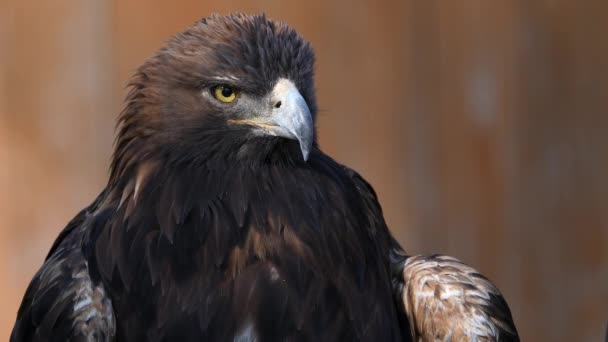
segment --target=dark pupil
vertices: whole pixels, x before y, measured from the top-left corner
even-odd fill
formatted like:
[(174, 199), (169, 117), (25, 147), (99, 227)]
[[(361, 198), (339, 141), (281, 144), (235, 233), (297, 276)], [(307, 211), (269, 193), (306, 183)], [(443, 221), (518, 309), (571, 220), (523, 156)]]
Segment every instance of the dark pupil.
[(221, 91), (223, 96), (226, 97), (230, 97), (233, 93), (233, 92), (232, 88), (225, 86), (223, 86)]

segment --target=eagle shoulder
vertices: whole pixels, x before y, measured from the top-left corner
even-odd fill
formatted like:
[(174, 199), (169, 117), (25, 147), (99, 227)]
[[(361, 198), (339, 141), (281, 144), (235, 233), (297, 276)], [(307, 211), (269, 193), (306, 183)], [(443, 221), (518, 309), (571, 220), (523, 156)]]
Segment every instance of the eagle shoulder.
[(418, 341), (446, 341), (450, 340), (491, 341), (520, 341), (508, 307), (499, 290), (486, 278), (471, 267), (452, 257), (437, 255), (427, 256), (417, 255), (408, 257), (403, 266), (403, 280), (402, 300), (414, 339)]
[(112, 341), (115, 335), (116, 325), (111, 301), (102, 283), (92, 279), (88, 263), (83, 253), (83, 241), (87, 236), (87, 211), (83, 210), (66, 227), (55, 242), (45, 261), (28, 286), (17, 315), (17, 319), (10, 338), (10, 342), (63, 340), (78, 341)]

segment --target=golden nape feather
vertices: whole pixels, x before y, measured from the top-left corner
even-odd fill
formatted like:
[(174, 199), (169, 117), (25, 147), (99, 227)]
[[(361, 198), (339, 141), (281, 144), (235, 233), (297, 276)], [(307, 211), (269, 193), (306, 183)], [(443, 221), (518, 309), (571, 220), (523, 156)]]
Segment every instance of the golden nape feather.
[(485, 277), (471, 267), (452, 257), (437, 255), (427, 256), (415, 255), (407, 258), (403, 267), (404, 282), (402, 296), (405, 311), (415, 341), (520, 341), (508, 305), (497, 288)]

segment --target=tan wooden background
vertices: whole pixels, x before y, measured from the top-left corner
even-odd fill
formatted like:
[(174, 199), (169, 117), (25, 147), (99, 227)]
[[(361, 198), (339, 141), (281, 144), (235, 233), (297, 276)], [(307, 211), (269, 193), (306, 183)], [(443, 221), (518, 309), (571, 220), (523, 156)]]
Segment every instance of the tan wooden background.
[(26, 0), (1, 0), (0, 5), (0, 276), (0, 340), (7, 340), (24, 289), (59, 231), (78, 210), (88, 204), (105, 184), (115, 119), (121, 108), (127, 76), (169, 36), (209, 13), (234, 11), (263, 12), (287, 22), (300, 31), (316, 47), (321, 143), (327, 153), (360, 171), (377, 189), (390, 226), (410, 253), (449, 253), (474, 265), (498, 284), (510, 303), (520, 332), (525, 341), (601, 341), (608, 316), (608, 1), (602, 0), (505, 0), (295, 1)]

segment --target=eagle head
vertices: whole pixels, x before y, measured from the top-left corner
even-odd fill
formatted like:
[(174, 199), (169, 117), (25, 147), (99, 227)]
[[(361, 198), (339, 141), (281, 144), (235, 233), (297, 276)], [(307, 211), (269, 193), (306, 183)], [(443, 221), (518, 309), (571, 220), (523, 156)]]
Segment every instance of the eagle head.
[(273, 21), (262, 15), (233, 14), (226, 16), (212, 16), (202, 19), (186, 30), (170, 38), (166, 45), (139, 67), (129, 84), (131, 88), (126, 100), (126, 106), (119, 119), (119, 128), (111, 172), (119, 176), (136, 161), (162, 155), (165, 162), (181, 162), (196, 163), (215, 158), (232, 160), (237, 159), (262, 160), (279, 151), (293, 162), (305, 162), (315, 143), (314, 121), (316, 109), (313, 79), (314, 53), (309, 43), (287, 25)]

